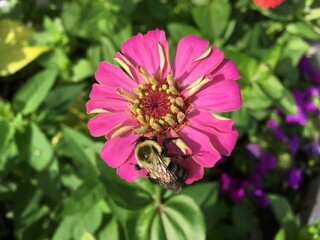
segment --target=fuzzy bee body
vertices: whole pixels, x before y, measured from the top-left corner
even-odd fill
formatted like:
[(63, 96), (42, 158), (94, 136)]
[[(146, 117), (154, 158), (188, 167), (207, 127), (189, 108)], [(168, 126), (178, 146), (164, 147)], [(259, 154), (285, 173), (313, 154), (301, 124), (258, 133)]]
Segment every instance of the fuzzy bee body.
[(163, 142), (162, 146), (156, 141), (150, 139), (146, 137), (140, 137), (137, 141), (135, 149), (135, 154), (137, 161), (136, 169), (146, 169), (148, 173), (147, 175), (149, 180), (154, 183), (158, 184), (165, 188), (172, 190), (174, 192), (178, 192), (181, 190), (181, 186), (186, 180), (188, 175), (187, 170), (180, 165), (171, 160), (173, 159), (171, 158), (180, 159), (182, 158), (167, 152), (166, 146), (169, 141), (174, 139), (168, 139)]

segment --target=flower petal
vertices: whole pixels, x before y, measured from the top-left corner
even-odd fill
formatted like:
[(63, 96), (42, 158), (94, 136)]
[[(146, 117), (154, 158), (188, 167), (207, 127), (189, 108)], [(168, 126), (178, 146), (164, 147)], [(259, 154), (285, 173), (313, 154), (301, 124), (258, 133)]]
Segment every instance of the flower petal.
[(98, 69), (95, 73), (95, 77), (98, 82), (103, 85), (105, 85), (113, 89), (116, 89), (120, 87), (130, 92), (135, 86), (136, 88), (136, 83), (132, 80), (119, 68), (107, 62), (101, 62), (99, 65)]
[[(150, 31), (143, 35), (139, 33), (126, 41), (121, 47), (121, 52), (136, 66), (142, 66), (150, 75), (154, 76), (160, 69), (161, 65), (160, 56), (158, 48), (158, 43), (162, 46), (165, 52), (165, 56), (167, 56), (168, 48), (168, 44), (165, 36), (165, 32), (161, 30), (153, 30), (155, 31)], [(167, 64), (165, 71), (168, 71), (169, 64)]]
[(97, 84), (96, 83), (92, 85), (92, 89), (89, 96), (91, 98), (89, 99), (100, 98), (108, 98), (122, 100), (123, 102), (124, 98), (120, 95), (113, 89), (103, 85)]
[(198, 37), (193, 35), (189, 35), (184, 37), (179, 41), (176, 52), (173, 65), (173, 72), (176, 79), (183, 79), (186, 73), (187, 73), (187, 69), (189, 68), (193, 61), (203, 54), (206, 50), (209, 44), (209, 42), (202, 39)]
[(113, 168), (118, 167), (128, 160), (134, 150), (134, 145), (133, 143), (137, 140), (137, 136), (132, 133), (132, 131), (129, 131), (117, 137), (116, 138), (106, 142), (103, 147), (100, 154), (101, 158), (111, 167)]
[(186, 184), (190, 184), (193, 183), (193, 182), (203, 178), (204, 172), (204, 167), (200, 165), (191, 158), (182, 161), (176, 162), (185, 168), (188, 172), (188, 177), (186, 181), (185, 180)]
[[(123, 179), (129, 182), (133, 182), (140, 174), (140, 171), (135, 170), (135, 164), (137, 164), (137, 162), (134, 155), (134, 151), (132, 151), (127, 161), (121, 165), (117, 168), (117, 174)], [(141, 170), (141, 171), (145, 171), (146, 170)]]
[(124, 112), (116, 112), (114, 113), (101, 113), (97, 115), (93, 118), (89, 120), (88, 125), (89, 130), (91, 135), (95, 137), (106, 135), (111, 129), (115, 127), (121, 123), (125, 120), (129, 118), (128, 114)]
[(123, 100), (117, 99), (106, 99), (100, 98), (102, 99), (93, 99), (89, 100), (86, 104), (87, 113), (89, 114), (93, 112), (93, 111), (97, 109), (101, 109), (105, 110), (109, 112), (126, 112), (127, 106), (127, 102), (124, 98)]
[(206, 109), (215, 111), (220, 112), (234, 111), (240, 108), (242, 104), (239, 85), (233, 81), (221, 80), (223, 81), (213, 81), (204, 86), (200, 91), (195, 94), (192, 100), (196, 108), (202, 109)]
[(195, 129), (191, 126), (189, 127), (184, 127), (179, 133), (179, 135), (188, 146), (192, 149), (192, 153), (194, 154), (193, 159), (199, 164), (204, 167), (213, 167), (217, 161), (221, 158), (221, 156), (217, 150), (213, 148), (211, 144), (210, 139), (204, 134)]
[(218, 68), (217, 68), (210, 74), (213, 81), (214, 80), (223, 80), (221, 79), (230, 80), (236, 80), (241, 78), (240, 74), (236, 66), (231, 60), (226, 59), (225, 58), (221, 64), (220, 64)]
[(204, 127), (208, 127), (213, 128), (217, 131), (222, 132), (228, 132), (232, 131), (233, 126), (234, 122), (233, 120), (225, 118), (223, 119), (219, 119), (217, 118), (211, 113), (207, 110), (194, 108), (188, 113), (187, 118), (191, 123), (192, 125), (196, 125), (194, 126), (199, 128)]

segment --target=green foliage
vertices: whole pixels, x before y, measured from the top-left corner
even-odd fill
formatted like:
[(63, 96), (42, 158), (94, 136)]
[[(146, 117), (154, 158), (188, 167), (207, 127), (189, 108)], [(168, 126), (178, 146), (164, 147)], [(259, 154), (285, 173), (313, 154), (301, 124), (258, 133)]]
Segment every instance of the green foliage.
[[(114, 64), (113, 57), (123, 42), (135, 34), (157, 28), (165, 30), (170, 47), (170, 56), (174, 56), (175, 46), (184, 35), (192, 34), (204, 38), (222, 49), (226, 57), (236, 63), (241, 75), (240, 81), (243, 108), (230, 114), (239, 132), (240, 141), (231, 158), (234, 163), (247, 163), (228, 165), (225, 170), (243, 177), (249, 174), (251, 168), (247, 154), (243, 153), (247, 143), (260, 142), (263, 149), (271, 149), (280, 160), (278, 172), (293, 165), (292, 159), (288, 159), (288, 149), (276, 143), (264, 126), (266, 121), (274, 118), (273, 106), (288, 114), (295, 114), (297, 110), (291, 91), (308, 85), (301, 78), (298, 68), (299, 61), (309, 48), (310, 41), (320, 41), (319, 4), (312, 0), (286, 1), (276, 9), (264, 10), (254, 5), (251, 0), (173, 0), (123, 0), (11, 1), (7, 9), (0, 9), (0, 83), (0, 239), (65, 239), (96, 240), (113, 239), (117, 240), (208, 239), (247, 239), (252, 236), (258, 239), (319, 239), (319, 223), (302, 227), (295, 218), (301, 202), (301, 194), (289, 192), (283, 182), (283, 178), (271, 177), (267, 185), (268, 191), (278, 193), (269, 195), (271, 209), (266, 215), (271, 218), (272, 226), (265, 224), (264, 216), (254, 200), (247, 195), (243, 201), (235, 203), (219, 193), (219, 180), (222, 169), (218, 166), (206, 172), (204, 180), (186, 187), (177, 195), (164, 190), (142, 178), (130, 183), (120, 179), (115, 170), (105, 164), (99, 155), (105, 138), (95, 139), (90, 137), (86, 126), (89, 118), (85, 111), (85, 106), (98, 64), (102, 61), (108, 61)], [(319, 129), (318, 119), (312, 121), (302, 130), (295, 126), (292, 132), (303, 137), (303, 143), (309, 143), (313, 133)], [(303, 156), (301, 165), (311, 173), (319, 174), (320, 164), (317, 156)], [(277, 188), (272, 189), (274, 181)]]

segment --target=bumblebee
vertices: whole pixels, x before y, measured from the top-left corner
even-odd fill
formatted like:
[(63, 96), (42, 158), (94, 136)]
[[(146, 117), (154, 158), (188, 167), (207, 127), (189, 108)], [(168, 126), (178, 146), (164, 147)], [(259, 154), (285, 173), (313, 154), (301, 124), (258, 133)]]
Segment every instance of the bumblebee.
[(156, 137), (150, 138), (144, 136), (140, 136), (136, 142), (135, 151), (135, 155), (138, 164), (135, 165), (136, 170), (146, 169), (148, 173), (147, 176), (150, 181), (174, 192), (177, 193), (181, 190), (181, 185), (184, 183), (188, 176), (187, 170), (172, 160), (182, 160), (192, 156), (190, 155), (179, 156), (168, 152), (167, 147), (168, 143), (173, 140), (178, 138), (165, 138), (162, 143), (162, 145), (158, 144)]

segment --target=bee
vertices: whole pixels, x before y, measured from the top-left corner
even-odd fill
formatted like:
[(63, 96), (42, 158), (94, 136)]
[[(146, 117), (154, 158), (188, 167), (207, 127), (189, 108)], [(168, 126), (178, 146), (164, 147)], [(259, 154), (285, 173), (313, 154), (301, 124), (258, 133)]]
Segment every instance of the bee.
[(150, 181), (174, 192), (177, 193), (181, 190), (181, 185), (184, 183), (188, 176), (188, 173), (186, 169), (172, 160), (182, 160), (192, 156), (190, 155), (179, 156), (168, 152), (167, 146), (170, 141), (177, 139), (178, 138), (165, 138), (161, 145), (157, 142), (156, 137), (150, 138), (144, 136), (140, 136), (136, 142), (135, 151), (135, 155), (138, 164), (135, 165), (136, 170), (147, 169), (147, 176)]

